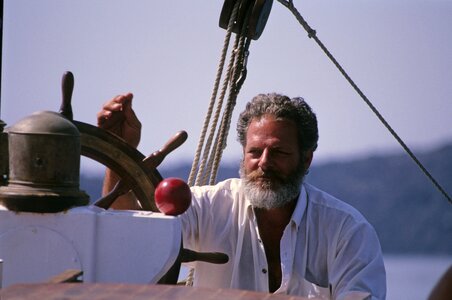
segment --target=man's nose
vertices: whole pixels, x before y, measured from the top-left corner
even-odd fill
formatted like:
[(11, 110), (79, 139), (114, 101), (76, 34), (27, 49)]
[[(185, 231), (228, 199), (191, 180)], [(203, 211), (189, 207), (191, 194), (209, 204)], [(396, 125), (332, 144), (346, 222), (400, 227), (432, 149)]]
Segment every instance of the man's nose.
[(264, 149), (264, 150), (261, 155), (259, 159), (259, 163), (258, 165), (263, 171), (268, 170), (271, 166), (271, 160), (270, 153), (268, 149)]

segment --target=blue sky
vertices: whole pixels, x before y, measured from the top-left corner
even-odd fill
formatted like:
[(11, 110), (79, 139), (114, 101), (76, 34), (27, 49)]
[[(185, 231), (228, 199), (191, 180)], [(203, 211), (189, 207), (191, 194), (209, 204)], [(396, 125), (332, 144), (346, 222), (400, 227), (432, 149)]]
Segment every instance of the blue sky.
[[(69, 69), (75, 76), (75, 88), (73, 96), (74, 119), (95, 125), (95, 115), (105, 101), (118, 94), (131, 91), (135, 94), (134, 107), (143, 124), (143, 135), (139, 150), (147, 155), (158, 149), (177, 131), (183, 129), (189, 133), (189, 140), (164, 161), (170, 164), (193, 156), (212, 89), (225, 33), (217, 24), (223, 1), (196, 0), (192, 1), (60, 0), (5, 0), (1, 118), (9, 125), (37, 110), (58, 110), (61, 97), (60, 84), (62, 74)], [(323, 42), (404, 140), (418, 152), (452, 142), (452, 83), (452, 1), (427, 0), (359, 1), (294, 0), (296, 6)], [(238, 99), (224, 161), (240, 159), (241, 150), (235, 139), (235, 121), (246, 102), (258, 93), (275, 92), (304, 97), (318, 114), (320, 139), (316, 157), (317, 162), (350, 158), (385, 152), (401, 151), (399, 146), (315, 43), (299, 25), (289, 11), (275, 0), (267, 25), (260, 39), (251, 43), (247, 78)]]

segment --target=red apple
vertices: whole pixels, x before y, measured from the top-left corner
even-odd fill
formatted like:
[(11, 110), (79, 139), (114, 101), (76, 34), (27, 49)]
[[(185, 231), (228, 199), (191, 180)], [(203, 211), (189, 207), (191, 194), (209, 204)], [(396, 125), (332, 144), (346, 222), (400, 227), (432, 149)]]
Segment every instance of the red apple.
[(157, 186), (155, 190), (155, 201), (158, 208), (161, 212), (167, 215), (171, 215), (175, 216), (183, 213), (187, 210), (191, 203), (191, 191), (188, 185), (182, 179), (176, 178), (166, 178), (160, 182)]

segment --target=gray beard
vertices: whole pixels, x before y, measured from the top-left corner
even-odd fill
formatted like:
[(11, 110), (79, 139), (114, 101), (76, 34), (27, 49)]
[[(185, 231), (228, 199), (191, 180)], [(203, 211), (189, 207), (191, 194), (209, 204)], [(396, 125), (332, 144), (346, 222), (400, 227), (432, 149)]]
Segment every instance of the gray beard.
[[(240, 168), (240, 176), (243, 180), (244, 184), (244, 193), (247, 199), (249, 200), (253, 207), (258, 208), (268, 209), (284, 207), (298, 197), (300, 190), (300, 188), (304, 178), (304, 170), (299, 168), (287, 178), (283, 178), (273, 173), (271, 179), (269, 178), (262, 179), (263, 174), (265, 173), (260, 170), (254, 171), (249, 174), (245, 174), (243, 161)], [(256, 180), (256, 178), (262, 178), (260, 180)]]

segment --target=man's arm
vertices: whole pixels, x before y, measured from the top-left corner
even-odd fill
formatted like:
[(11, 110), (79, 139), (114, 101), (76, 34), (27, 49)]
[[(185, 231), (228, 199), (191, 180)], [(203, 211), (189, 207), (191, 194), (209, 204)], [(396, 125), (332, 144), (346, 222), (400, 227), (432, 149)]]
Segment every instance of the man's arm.
[(334, 257), (330, 266), (330, 282), (332, 285), (333, 298), (344, 299), (353, 299), (353, 295), (367, 292), (371, 294), (370, 299), (375, 300), (385, 299), (386, 291), (386, 275), (381, 248), (377, 234), (371, 225), (366, 222), (351, 223), (342, 228), (342, 233), (337, 246)]
[[(122, 95), (118, 95), (104, 104), (101, 110), (97, 115), (97, 121), (98, 127), (115, 134), (126, 141), (131, 146), (136, 148), (139, 143), (141, 135), (141, 122), (139, 121), (132, 108), (132, 104), (133, 94), (130, 93)], [(112, 204), (111, 208), (118, 209), (139, 209), (140, 207), (138, 202), (132, 192), (130, 192), (120, 197)], [(106, 169), (102, 192), (103, 197), (112, 190), (120, 178), (117, 174), (110, 169)]]

